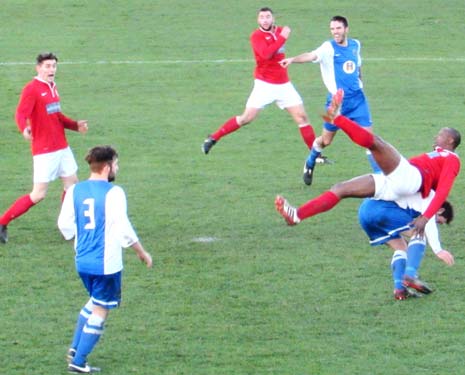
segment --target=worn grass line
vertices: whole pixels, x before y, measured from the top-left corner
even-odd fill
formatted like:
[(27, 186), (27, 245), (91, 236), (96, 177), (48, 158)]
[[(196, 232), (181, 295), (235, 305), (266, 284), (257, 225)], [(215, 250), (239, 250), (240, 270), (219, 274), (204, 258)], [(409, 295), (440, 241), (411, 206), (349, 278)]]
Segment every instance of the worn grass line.
[[(255, 61), (251, 59), (199, 59), (197, 60), (119, 60), (111, 61), (107, 60), (91, 61), (87, 61), (83, 60), (79, 61), (60, 61), (60, 65), (129, 65), (141, 65), (145, 64), (150, 65), (161, 65), (204, 64), (216, 64), (239, 63), (249, 63)], [(363, 59), (364, 61), (381, 62), (389, 61), (404, 62), (424, 62), (428, 63), (433, 62), (456, 63), (461, 63), (465, 62), (465, 57), (460, 57), (444, 58), (440, 57), (436, 58), (432, 57), (399, 57), (395, 58), (387, 57), (368, 57)], [(30, 65), (34, 62), (18, 62), (0, 62), (0, 66), (11, 66)]]

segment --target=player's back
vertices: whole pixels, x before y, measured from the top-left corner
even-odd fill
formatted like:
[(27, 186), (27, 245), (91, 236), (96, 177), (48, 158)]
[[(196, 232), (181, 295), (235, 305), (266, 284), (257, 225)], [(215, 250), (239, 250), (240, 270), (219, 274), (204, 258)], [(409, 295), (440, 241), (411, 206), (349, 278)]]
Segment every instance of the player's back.
[(424, 197), (427, 196), (432, 189), (437, 191), (440, 184), (444, 184), (451, 186), (460, 169), (460, 160), (457, 155), (453, 152), (436, 147), (435, 150), (409, 159), (410, 163), (418, 168), (422, 176), (422, 187), (421, 191)]
[(76, 243), (76, 265), (78, 272), (81, 272), (100, 275), (105, 274), (105, 263), (107, 262), (108, 254), (106, 254), (107, 218), (107, 197), (108, 193), (113, 187), (112, 183), (102, 180), (87, 180), (77, 184), (74, 188), (73, 195), (77, 230)]

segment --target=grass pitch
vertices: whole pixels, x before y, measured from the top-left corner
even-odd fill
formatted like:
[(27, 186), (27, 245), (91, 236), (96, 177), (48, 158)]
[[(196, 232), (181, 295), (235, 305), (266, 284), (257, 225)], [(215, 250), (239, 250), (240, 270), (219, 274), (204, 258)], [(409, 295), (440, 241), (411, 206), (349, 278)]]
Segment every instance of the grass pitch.
[[(274, 210), (273, 201), (278, 192), (299, 205), (330, 187), (334, 182), (370, 171), (363, 151), (341, 133), (325, 154), (337, 163), (317, 168), (313, 187), (307, 188), (300, 179), (306, 152), (296, 127), (287, 114), (270, 105), (254, 123), (218, 143), (207, 157), (199, 151), (205, 135), (217, 129), (226, 119), (241, 112), (251, 88), (253, 64), (248, 38), (255, 25), (255, 9), (267, 4), (275, 10), (278, 24), (288, 24), (293, 30), (286, 47), (289, 57), (314, 48), (329, 37), (328, 20), (337, 13), (348, 16), (352, 35), (362, 41), (364, 85), (372, 108), (375, 130), (408, 157), (426, 151), (440, 126), (453, 126), (463, 131), (465, 59), (462, 46), (464, 1), (384, 1), (382, 6), (373, 1), (311, 3), (300, 0), (284, 2), (227, 1), (19, 1), (5, 0), (0, 17), (3, 52), (0, 67), (0, 170), (4, 180), (0, 187), (0, 211), (31, 189), (31, 159), (28, 147), (15, 127), (13, 116), (21, 88), (34, 74), (34, 56), (45, 50), (55, 51), (60, 59), (57, 77), (64, 114), (90, 120), (88, 135), (67, 135), (79, 163), (81, 180), (89, 175), (83, 158), (87, 149), (97, 144), (113, 144), (120, 152), (119, 182), (127, 191), (130, 215), (141, 240), (154, 257), (155, 269), (147, 271), (129, 250), (125, 257), (123, 306), (110, 314), (103, 338), (88, 360), (108, 374), (166, 375), (217, 374), (333, 375), (338, 374), (464, 374), (463, 295), (464, 256), (463, 251), (463, 178), (460, 174), (450, 198), (457, 209), (454, 224), (442, 229), (442, 243), (456, 255), (456, 265), (449, 269), (428, 253), (422, 267), (422, 277), (433, 285), (437, 292), (418, 300), (395, 302), (391, 296), (390, 250), (370, 247), (357, 222), (358, 200), (345, 200), (336, 209), (290, 229)], [(62, 240), (56, 227), (61, 184), (52, 184), (46, 200), (9, 226), (10, 243), (0, 248), (0, 372), (9, 375), (66, 373), (64, 354), (70, 342), (76, 316), (87, 298), (74, 270), (72, 245)], [(290, 76), (303, 97), (310, 118), (318, 133), (325, 92), (317, 66), (309, 64), (290, 66)]]

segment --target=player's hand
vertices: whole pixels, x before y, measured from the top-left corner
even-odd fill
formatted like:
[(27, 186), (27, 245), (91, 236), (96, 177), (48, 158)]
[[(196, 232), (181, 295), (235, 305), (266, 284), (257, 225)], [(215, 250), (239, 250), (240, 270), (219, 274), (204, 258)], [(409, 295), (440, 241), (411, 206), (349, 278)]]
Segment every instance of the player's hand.
[(446, 250), (442, 250), (436, 254), (436, 256), (449, 266), (452, 266), (455, 262), (453, 255), (448, 251)]
[(152, 264), (152, 259), (151, 255), (147, 252), (145, 251), (141, 251), (143, 252), (138, 253), (139, 260), (140, 258), (145, 264), (146, 262), (147, 268), (151, 268), (153, 263)]
[(288, 26), (284, 26), (281, 31), (280, 35), (286, 39), (288, 39), (289, 36), (291, 32), (291, 30)]
[(279, 64), (284, 68), (287, 68), (291, 63), (292, 65), (293, 59), (294, 58), (286, 58), (280, 61), (279, 60)]
[(27, 141), (31, 141), (33, 137), (32, 138), (32, 134), (30, 126), (27, 126), (23, 131), (23, 136)]
[(78, 125), (78, 132), (85, 134), (88, 130), (88, 121), (86, 120), (79, 120), (77, 121)]
[(416, 236), (423, 238), (424, 236), (425, 227), (429, 219), (428, 219), (422, 215), (420, 215), (411, 222), (410, 224), (413, 228), (413, 235)]

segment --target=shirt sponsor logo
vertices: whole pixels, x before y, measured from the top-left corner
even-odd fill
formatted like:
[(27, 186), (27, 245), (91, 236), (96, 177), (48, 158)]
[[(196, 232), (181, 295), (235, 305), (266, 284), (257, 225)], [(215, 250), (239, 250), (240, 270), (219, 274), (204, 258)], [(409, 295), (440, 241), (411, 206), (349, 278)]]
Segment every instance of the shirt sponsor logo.
[(42, 92), (44, 93), (41, 93), (42, 98), (43, 97), (47, 95), (47, 92)]
[(60, 102), (54, 102), (46, 105), (46, 110), (48, 115), (61, 112), (61, 109)]
[(356, 66), (355, 62), (348, 60), (350, 61), (346, 61), (343, 65), (343, 71), (348, 74), (351, 74), (355, 72), (356, 70)]

